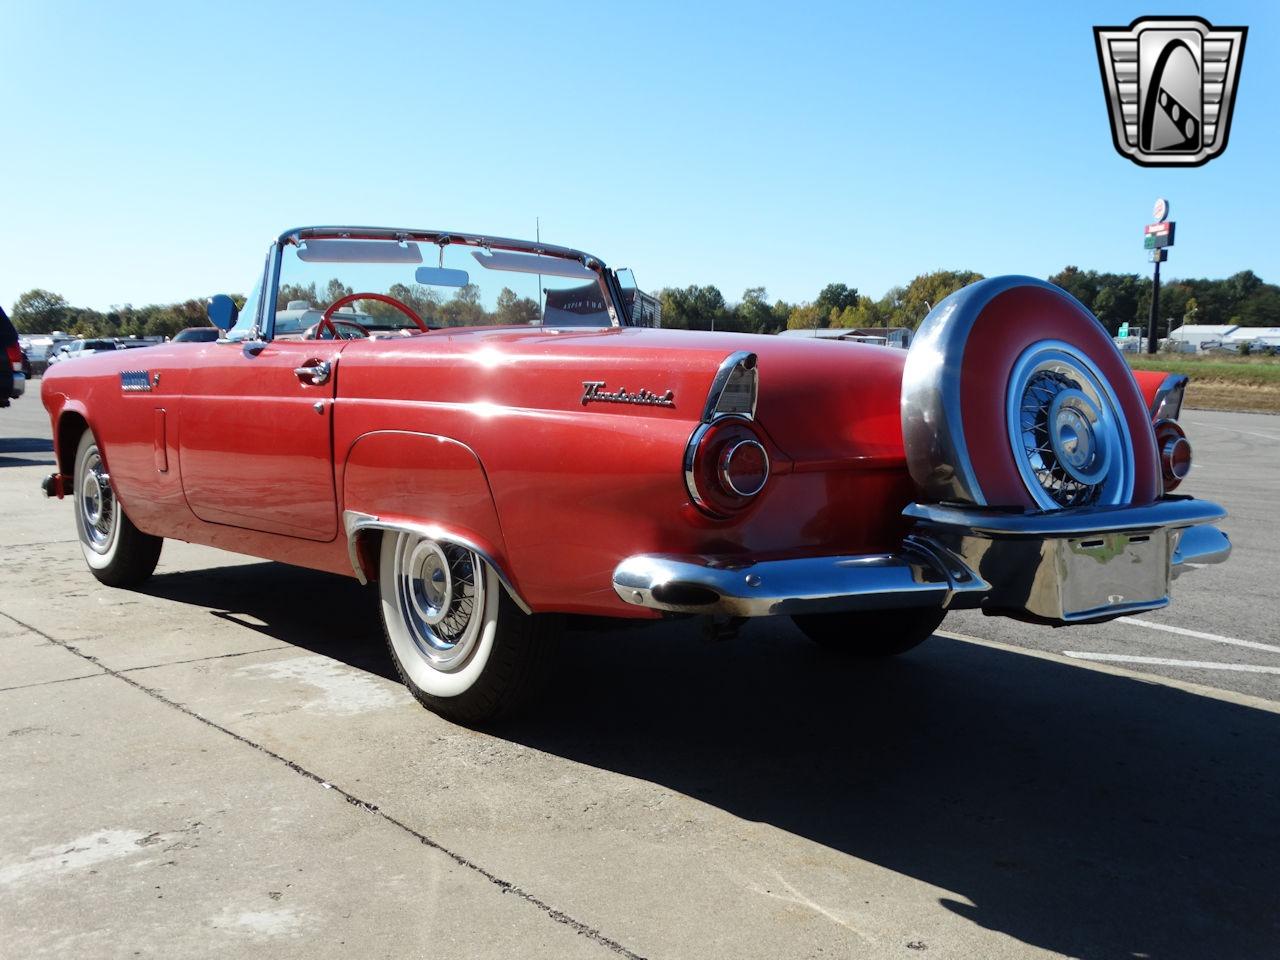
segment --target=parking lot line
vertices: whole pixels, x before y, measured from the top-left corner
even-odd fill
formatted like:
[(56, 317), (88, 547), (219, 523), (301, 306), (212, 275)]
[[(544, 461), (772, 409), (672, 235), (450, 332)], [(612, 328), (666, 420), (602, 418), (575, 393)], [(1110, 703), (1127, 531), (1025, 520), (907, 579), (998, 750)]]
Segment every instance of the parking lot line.
[(1198, 421), (1192, 421), (1188, 420), (1187, 422), (1196, 426), (1203, 426), (1246, 435), (1276, 441), (1280, 441), (1280, 436), (1254, 432), (1226, 426)]
[(935, 636), (993, 649), (1016, 655), (1027, 656), (1056, 663), (1068, 667), (1105, 673), (1110, 675), (1169, 687), (1197, 695), (1280, 714), (1280, 701), (1152, 673), (1135, 670), (1118, 664), (1085, 661), (1050, 651), (1034, 649), (945, 630), (936, 630)]
[(1167, 666), (1211, 670), (1272, 674), (1280, 674), (1280, 666), (1270, 666), (1199, 661), (1112, 654), (1064, 651), (1064, 656), (1074, 659), (1104, 662), (1128, 663)]
[(1163, 624), (1132, 617), (1120, 617), (1117, 621), (1151, 629), (1158, 630), (1178, 635), (1276, 653), (1280, 653), (1280, 646), (1254, 641), (1244, 640)]

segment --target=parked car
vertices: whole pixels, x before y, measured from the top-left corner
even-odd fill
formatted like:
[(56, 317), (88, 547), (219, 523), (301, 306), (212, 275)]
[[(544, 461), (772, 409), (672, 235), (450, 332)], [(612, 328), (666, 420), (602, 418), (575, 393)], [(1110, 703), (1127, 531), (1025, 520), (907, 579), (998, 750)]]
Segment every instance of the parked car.
[(11, 401), (23, 396), (29, 376), (29, 365), (25, 354), (20, 345), (17, 331), (1, 306), (0, 309), (0, 347), (5, 355), (4, 363), (0, 363), (0, 407), (8, 407)]
[[(1229, 555), (1220, 505), (1170, 494), (1189, 470), (1192, 451), (1176, 421), (1186, 378), (1132, 374), (1098, 320), (1061, 288), (1023, 276), (986, 279), (953, 294), (930, 312), (909, 350), (789, 338), (633, 327), (614, 272), (590, 254), (551, 245), (452, 232), (344, 227), (292, 229), (272, 244), (256, 290), (239, 312), (230, 297), (213, 297), (208, 312), (226, 339), (58, 364), (41, 387), (56, 439), (57, 471), (43, 481), (47, 495), (72, 494), (73, 517), (88, 567), (104, 584), (135, 587), (151, 574), (168, 537), (374, 581), (388, 646), (406, 686), (430, 709), (473, 724), (516, 710), (548, 668), (566, 616), (650, 620), (698, 614), (722, 634), (749, 616), (788, 616), (817, 643), (867, 657), (900, 654), (927, 639), (951, 609), (968, 608), (1048, 624), (1092, 623), (1167, 605), (1172, 577)], [(276, 320), (297, 288), (335, 291), (314, 323), (281, 327)], [(365, 322), (338, 316), (357, 303)]]
[(120, 349), (114, 340), (106, 339), (78, 339), (59, 345), (47, 358), (47, 363), (50, 367), (62, 361), (84, 357), (103, 352), (115, 351)]
[(213, 342), (219, 338), (220, 332), (216, 327), (211, 326), (193, 327), (185, 328), (173, 337), (172, 342)]

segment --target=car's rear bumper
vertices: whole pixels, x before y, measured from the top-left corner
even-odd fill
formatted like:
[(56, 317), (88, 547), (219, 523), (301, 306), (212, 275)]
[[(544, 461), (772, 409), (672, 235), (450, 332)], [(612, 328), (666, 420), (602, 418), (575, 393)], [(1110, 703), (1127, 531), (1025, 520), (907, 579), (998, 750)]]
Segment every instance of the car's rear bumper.
[(614, 570), (613, 585), (620, 598), (632, 604), (673, 613), (702, 613), (738, 617), (919, 607), (970, 608), (1058, 624), (1098, 620), (1166, 606), (1171, 579), (1194, 566), (1225, 561), (1230, 552), (1230, 540), (1211, 523), (1227, 515), (1218, 505), (1194, 499), (1170, 497), (1149, 506), (1022, 512), (914, 504), (905, 511), (915, 526), (898, 551), (882, 555), (805, 557), (751, 562), (740, 558), (643, 554), (627, 558)]

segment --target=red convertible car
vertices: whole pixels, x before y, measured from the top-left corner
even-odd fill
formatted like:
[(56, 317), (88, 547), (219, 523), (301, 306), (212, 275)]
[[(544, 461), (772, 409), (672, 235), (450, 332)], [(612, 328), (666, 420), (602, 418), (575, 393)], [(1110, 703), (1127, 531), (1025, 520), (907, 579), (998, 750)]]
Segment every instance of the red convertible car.
[(164, 537), (199, 543), (376, 582), (388, 645), (406, 685), (431, 710), (473, 724), (510, 712), (530, 695), (566, 615), (646, 619), (702, 614), (721, 632), (750, 616), (787, 615), (813, 640), (860, 656), (898, 654), (927, 639), (950, 609), (969, 608), (1054, 625), (1100, 621), (1168, 604), (1171, 579), (1195, 565), (1225, 560), (1231, 544), (1213, 524), (1225, 515), (1221, 506), (1172, 493), (1191, 465), (1191, 448), (1176, 421), (1186, 378), (1132, 374), (1098, 320), (1060, 288), (1025, 276), (983, 279), (934, 307), (909, 349), (633, 327), (626, 278), (591, 255), (557, 246), (458, 233), (353, 227), (291, 229), (271, 245), (255, 291), (240, 308), (226, 295), (210, 300), (210, 318), (224, 333), (217, 341), (107, 353), (50, 369), (41, 388), (55, 436), (58, 471), (43, 482), (47, 495), (71, 497), (83, 553), (96, 578), (113, 586), (137, 586), (154, 571)]

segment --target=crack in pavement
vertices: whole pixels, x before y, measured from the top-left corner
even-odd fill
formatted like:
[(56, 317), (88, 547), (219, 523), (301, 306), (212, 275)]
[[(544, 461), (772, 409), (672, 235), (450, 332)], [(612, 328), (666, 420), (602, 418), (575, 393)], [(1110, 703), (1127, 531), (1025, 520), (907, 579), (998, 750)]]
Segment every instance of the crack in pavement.
[[(213, 660), (244, 656), (293, 648), (288, 643), (274, 646), (244, 651), (226, 653), (175, 661), (170, 661), (119, 669), (117, 673), (130, 673), (172, 666), (204, 662)], [(3, 693), (35, 687), (112, 675), (103, 668), (104, 672), (10, 686), (0, 688), (0, 693)], [(57, 641), (50, 642), (70, 649), (70, 644), (78, 641), (71, 641), (64, 643)], [(1, 610), (0, 614), (16, 623), (22, 623)], [(73, 651), (79, 656), (85, 656), (77, 648)], [(102, 666), (95, 661), (95, 665)]]
[(99, 672), (99, 673), (42, 681), (38, 681), (25, 684), (21, 684), (7, 687), (0, 687), (0, 693), (4, 693), (38, 687), (63, 683), (73, 681), (93, 678), (107, 676), (107, 673)]
[(483, 866), (453, 851), (388, 813), (265, 746), (248, 738), (145, 685), (121, 671), (108, 667), (96, 657), (80, 650), (70, 643), (58, 640), (7, 613), (0, 612), (7, 619), (95, 665), (105, 673), (124, 682), (150, 697), (184, 714), (281, 763), (293, 772), (335, 793), (351, 805), (377, 816), (415, 839), (424, 846), (443, 854), (460, 866), (482, 877), (505, 894), (511, 894), (540, 910), (550, 919), (569, 928), (628, 960), (647, 960), (593, 927), (556, 908), (510, 881), (504, 880)]

